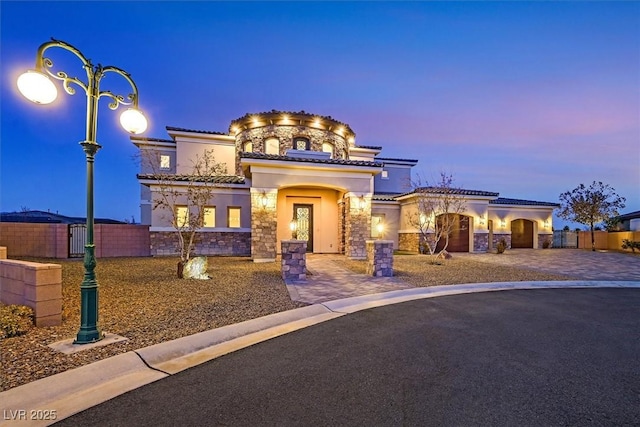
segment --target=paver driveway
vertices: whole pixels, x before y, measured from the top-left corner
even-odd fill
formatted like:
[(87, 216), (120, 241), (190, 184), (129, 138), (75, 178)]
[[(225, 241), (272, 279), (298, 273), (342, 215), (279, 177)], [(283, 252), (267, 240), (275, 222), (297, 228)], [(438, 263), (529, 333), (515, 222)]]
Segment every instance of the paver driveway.
[(477, 254), (468, 253), (452, 254), (456, 257), (468, 258), (473, 260), (541, 271), (557, 274), (563, 274), (576, 279), (591, 280), (615, 280), (626, 281), (640, 280), (640, 256), (615, 252), (598, 251), (594, 252), (586, 250), (574, 249), (551, 249), (545, 250), (523, 249), (511, 249), (502, 254), (489, 253)]

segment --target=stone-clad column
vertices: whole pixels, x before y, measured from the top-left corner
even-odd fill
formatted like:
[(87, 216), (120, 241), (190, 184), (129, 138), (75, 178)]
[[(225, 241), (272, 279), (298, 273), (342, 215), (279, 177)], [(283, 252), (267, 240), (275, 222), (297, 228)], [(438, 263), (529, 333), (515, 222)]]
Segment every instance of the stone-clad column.
[(389, 277), (393, 276), (393, 241), (389, 240), (366, 240), (367, 256), (367, 274), (376, 277)]
[(277, 190), (252, 188), (251, 193), (251, 254), (254, 262), (274, 262), (276, 259), (277, 225)]
[(306, 248), (307, 242), (302, 240), (281, 240), (281, 255), (282, 259), (281, 263), (282, 277), (284, 281), (295, 281), (306, 280)]
[(367, 255), (366, 250), (366, 240), (370, 238), (371, 234), (371, 197), (360, 197), (353, 195), (345, 199), (345, 255), (351, 259), (365, 259)]

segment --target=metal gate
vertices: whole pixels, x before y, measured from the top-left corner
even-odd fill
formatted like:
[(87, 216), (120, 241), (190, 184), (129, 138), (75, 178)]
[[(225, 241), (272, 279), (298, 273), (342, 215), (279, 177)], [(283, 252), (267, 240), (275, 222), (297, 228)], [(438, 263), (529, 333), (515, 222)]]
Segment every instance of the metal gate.
[(78, 257), (83, 257), (84, 255), (86, 240), (86, 224), (69, 224), (69, 258)]

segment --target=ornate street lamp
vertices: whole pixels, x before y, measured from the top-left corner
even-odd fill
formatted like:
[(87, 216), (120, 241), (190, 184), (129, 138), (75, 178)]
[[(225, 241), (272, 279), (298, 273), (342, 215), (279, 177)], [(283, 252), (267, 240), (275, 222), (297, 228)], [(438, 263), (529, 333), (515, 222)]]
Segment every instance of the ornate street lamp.
[[(120, 121), (124, 129), (133, 134), (140, 134), (147, 129), (147, 120), (138, 108), (138, 90), (130, 75), (122, 69), (111, 66), (94, 65), (76, 48), (65, 42), (53, 39), (39, 46), (36, 57), (35, 68), (24, 73), (17, 80), (18, 89), (29, 100), (38, 104), (49, 104), (57, 98), (57, 88), (51, 78), (61, 81), (64, 89), (69, 95), (75, 94), (76, 90), (71, 84), (78, 86), (84, 90), (87, 98), (86, 127), (86, 136), (84, 141), (80, 142), (86, 156), (87, 186), (87, 198), (86, 239), (84, 259), (84, 278), (81, 285), (81, 325), (74, 344), (85, 344), (100, 341), (103, 337), (98, 325), (98, 285), (95, 273), (96, 264), (94, 239), (93, 168), (95, 154), (102, 147), (96, 142), (98, 101), (102, 97), (107, 97), (111, 101), (107, 106), (112, 110), (118, 109), (119, 105), (132, 106), (121, 114)], [(62, 48), (76, 55), (80, 60), (87, 76), (87, 83), (62, 71), (54, 72), (50, 70), (53, 66), (52, 60), (44, 57), (45, 51), (52, 47)], [(100, 82), (103, 76), (108, 73), (120, 74), (131, 86), (132, 92), (125, 97), (111, 92), (100, 90)]]

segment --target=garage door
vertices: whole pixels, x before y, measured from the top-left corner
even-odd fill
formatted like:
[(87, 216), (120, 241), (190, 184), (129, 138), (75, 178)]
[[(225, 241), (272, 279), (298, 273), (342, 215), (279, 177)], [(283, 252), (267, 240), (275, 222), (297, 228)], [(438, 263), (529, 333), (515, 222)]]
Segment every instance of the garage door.
[[(447, 249), (448, 252), (469, 252), (469, 217), (462, 215), (451, 215), (453, 222), (453, 227), (449, 239), (449, 243)], [(438, 243), (436, 250), (439, 251), (444, 247), (445, 241), (444, 236)], [(441, 222), (440, 217), (438, 222)]]
[(511, 246), (513, 248), (533, 248), (533, 222), (525, 219), (519, 219), (511, 222), (512, 239)]

